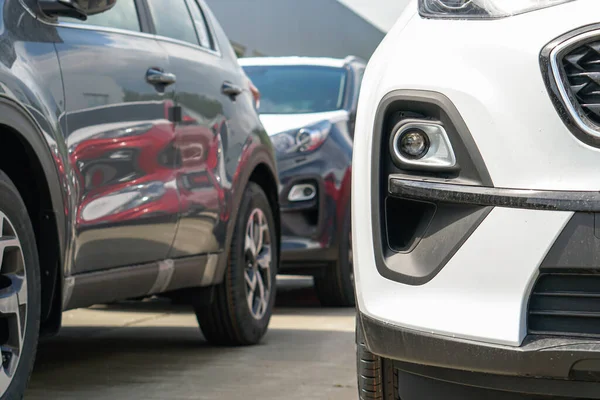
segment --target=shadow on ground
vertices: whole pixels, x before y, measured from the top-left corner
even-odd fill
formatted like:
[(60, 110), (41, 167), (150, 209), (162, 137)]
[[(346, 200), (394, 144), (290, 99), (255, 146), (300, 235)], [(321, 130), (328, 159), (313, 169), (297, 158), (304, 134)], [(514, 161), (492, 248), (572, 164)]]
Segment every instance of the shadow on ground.
[[(283, 286), (278, 296), (277, 307), (270, 329), (261, 345), (250, 347), (214, 347), (205, 342), (197, 326), (192, 312), (187, 307), (171, 305), (163, 301), (127, 302), (98, 307), (94, 310), (77, 311), (74, 323), (63, 329), (58, 337), (46, 340), (41, 344), (31, 384), (25, 399), (146, 399), (236, 399), (240, 398), (269, 400), (282, 398), (282, 390), (286, 391), (285, 399), (341, 399), (355, 398), (353, 311), (348, 309), (320, 309), (312, 285), (295, 283)], [(138, 323), (110, 326), (91, 324), (85, 318), (96, 318), (94, 313), (100, 313), (103, 321), (131, 314), (138, 317)]]

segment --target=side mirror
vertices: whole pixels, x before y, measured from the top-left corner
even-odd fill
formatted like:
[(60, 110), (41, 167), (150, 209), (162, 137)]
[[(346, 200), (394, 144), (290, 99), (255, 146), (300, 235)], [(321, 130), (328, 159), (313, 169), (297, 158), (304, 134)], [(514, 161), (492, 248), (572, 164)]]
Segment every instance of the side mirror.
[(53, 17), (67, 17), (79, 19), (85, 21), (88, 16), (104, 12), (113, 8), (117, 0), (40, 0), (38, 1), (40, 9), (45, 15)]

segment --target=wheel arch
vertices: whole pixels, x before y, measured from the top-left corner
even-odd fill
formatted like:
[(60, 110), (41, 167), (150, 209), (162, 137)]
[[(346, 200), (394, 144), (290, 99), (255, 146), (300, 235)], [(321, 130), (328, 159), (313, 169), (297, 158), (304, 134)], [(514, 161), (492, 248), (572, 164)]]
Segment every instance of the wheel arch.
[(265, 191), (274, 214), (275, 221), (277, 232), (277, 242), (278, 254), (280, 254), (281, 242), (281, 232), (280, 209), (278, 196), (279, 186), (276, 163), (271, 154), (264, 146), (255, 152), (251, 157), (252, 162), (239, 166), (240, 176), (236, 184), (232, 203), (233, 205), (230, 219), (226, 230), (225, 249), (223, 257), (220, 257), (219, 263), (215, 272), (214, 283), (217, 284), (222, 282), (228, 262), (228, 249), (230, 248), (240, 205), (243, 197), (244, 192), (249, 182), (253, 182), (257, 184)]
[(6, 173), (16, 186), (27, 207), (27, 211), (34, 229), (39, 257), (42, 292), (42, 332), (55, 332), (59, 328), (62, 309), (62, 284), (64, 277), (63, 265), (66, 245), (66, 221), (65, 210), (67, 204), (64, 199), (61, 181), (66, 183), (66, 176), (60, 177), (59, 172), (60, 164), (64, 175), (66, 164), (62, 160), (55, 141), (49, 134), (45, 134), (30, 112), (11, 99), (0, 96), (0, 141), (3, 145), (0, 149), (0, 169)]

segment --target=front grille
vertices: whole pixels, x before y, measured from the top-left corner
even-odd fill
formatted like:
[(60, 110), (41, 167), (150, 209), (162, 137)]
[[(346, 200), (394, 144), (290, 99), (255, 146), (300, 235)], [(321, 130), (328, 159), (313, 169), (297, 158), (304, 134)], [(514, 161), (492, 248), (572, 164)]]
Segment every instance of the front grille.
[(600, 41), (593, 41), (580, 46), (570, 51), (562, 57), (562, 62), (570, 90), (584, 113), (592, 122), (600, 126)]
[(569, 336), (600, 337), (600, 271), (543, 271), (535, 284), (529, 305), (528, 320), (528, 333), (535, 334)]

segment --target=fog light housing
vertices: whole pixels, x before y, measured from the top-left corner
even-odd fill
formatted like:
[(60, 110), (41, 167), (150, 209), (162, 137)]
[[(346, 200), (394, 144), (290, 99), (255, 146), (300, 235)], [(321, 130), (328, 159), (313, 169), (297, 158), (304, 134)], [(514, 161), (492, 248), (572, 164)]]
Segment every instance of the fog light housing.
[(417, 129), (412, 129), (405, 132), (400, 136), (399, 141), (399, 148), (402, 154), (408, 158), (417, 159), (422, 158), (428, 152), (429, 148), (429, 139), (427, 135), (424, 131)]
[(307, 201), (311, 200), (315, 198), (317, 193), (317, 189), (314, 184), (306, 183), (301, 184), (297, 184), (292, 187), (289, 192), (288, 197), (288, 201), (293, 202), (298, 202)]
[(431, 170), (450, 170), (456, 167), (457, 163), (455, 154), (447, 133), (444, 127), (440, 121), (414, 119), (406, 119), (397, 123), (392, 130), (390, 137), (390, 153), (395, 164), (400, 168)]

